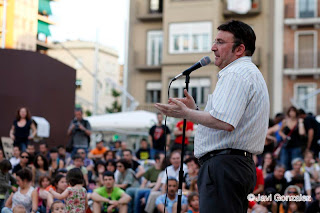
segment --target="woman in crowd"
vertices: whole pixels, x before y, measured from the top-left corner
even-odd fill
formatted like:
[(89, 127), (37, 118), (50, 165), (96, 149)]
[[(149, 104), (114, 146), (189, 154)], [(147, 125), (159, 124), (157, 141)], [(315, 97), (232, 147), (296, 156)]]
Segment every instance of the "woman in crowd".
[(263, 172), (263, 176), (265, 179), (268, 175), (273, 173), (276, 163), (276, 160), (275, 160), (270, 152), (268, 152), (264, 154), (261, 166), (259, 166), (259, 170), (260, 168)]
[(103, 173), (106, 171), (106, 167), (104, 162), (100, 160), (97, 162), (96, 162), (94, 171), (95, 171), (91, 178), (93, 182), (97, 183), (96, 184), (96, 187), (99, 187), (103, 185)]
[[(281, 202), (279, 209), (279, 213), (303, 213), (305, 209), (305, 202), (304, 202), (287, 201), (282, 203)], [(297, 186), (293, 185), (289, 185), (286, 189), (285, 191), (285, 195), (288, 196), (297, 196), (301, 194), (300, 188)]]
[(300, 158), (295, 158), (297, 159), (292, 160), (292, 165), (293, 169), (291, 170), (287, 170), (284, 175), (284, 176), (289, 184), (293, 179), (294, 178), (301, 175), (302, 177), (303, 175), (304, 183), (304, 189), (306, 193), (306, 194), (311, 196), (311, 186), (310, 177), (308, 173), (307, 172), (303, 172), (301, 169), (303, 162), (304, 161)]
[(103, 160), (104, 158), (105, 162), (108, 162), (110, 160), (116, 160), (116, 156), (114, 151), (110, 150), (109, 150), (105, 152), (104, 155)]
[(280, 155), (280, 159), (281, 163), (285, 165), (287, 170), (292, 168), (291, 167), (290, 162), (294, 159), (300, 157), (302, 157), (302, 150), (301, 148), (306, 145), (305, 138), (306, 133), (304, 125), (303, 120), (302, 118), (298, 118), (298, 112), (296, 108), (292, 106), (288, 109), (286, 118), (283, 120), (281, 129), (279, 133), (284, 141)]
[(39, 154), (35, 157), (34, 162), (34, 167), (32, 167), (33, 177), (33, 183), (35, 187), (38, 187), (39, 185), (39, 181), (41, 176), (49, 176), (49, 171), (48, 162), (46, 158), (43, 155)]
[[(22, 108), (19, 108), (16, 115), (16, 119), (14, 121), (9, 134), (12, 139), (14, 142), (14, 146), (19, 146), (21, 151), (25, 151), (29, 140), (34, 138), (37, 132), (37, 131), (36, 127), (31, 118), (31, 114), (29, 110), (25, 107), (20, 107)], [(32, 130), (32, 134), (30, 136), (30, 130)]]
[[(57, 174), (53, 182), (53, 190), (54, 190), (58, 193), (63, 193), (66, 189), (68, 186), (66, 179), (66, 176), (61, 174)], [(49, 192), (47, 200), (47, 209), (49, 209), (53, 202), (59, 199), (53, 199), (52, 193), (51, 195)], [(66, 201), (62, 200), (60, 201), (64, 202)]]
[(135, 176), (135, 172), (131, 169), (129, 164), (126, 160), (122, 159), (121, 159), (117, 161), (117, 170), (119, 173), (118, 180), (117, 178), (115, 186), (122, 188), (124, 190), (125, 190), (130, 187), (138, 187), (141, 185)]
[(24, 168), (16, 173), (16, 177), (17, 183), (19, 186), (17, 192), (11, 194), (10, 196), (6, 202), (6, 207), (2, 209), (1, 213), (8, 213), (12, 212), (13, 208), (16, 206), (21, 205), (25, 207), (27, 213), (33, 212), (37, 212), (38, 206), (38, 198), (36, 190), (32, 186), (32, 173), (30, 169), (26, 168)]
[(106, 164), (106, 170), (111, 172), (115, 173), (116, 169), (117, 169), (117, 165), (115, 160), (108, 160)]
[(39, 184), (38, 182), (39, 187), (36, 188), (37, 193), (38, 197), (38, 211), (41, 213), (46, 213), (46, 203), (48, 196), (49, 193), (48, 192), (46, 189), (50, 184), (50, 178), (47, 176), (41, 176), (39, 179)]

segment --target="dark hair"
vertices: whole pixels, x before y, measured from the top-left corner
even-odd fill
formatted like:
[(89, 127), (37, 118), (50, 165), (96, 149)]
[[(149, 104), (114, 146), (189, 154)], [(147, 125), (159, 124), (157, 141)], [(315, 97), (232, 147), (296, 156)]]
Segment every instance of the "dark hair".
[(82, 156), (79, 154), (75, 154), (72, 158), (73, 162), (74, 161), (77, 159), (79, 159), (84, 160)]
[(125, 168), (126, 169), (131, 168), (130, 164), (128, 163), (129, 162), (124, 159), (121, 159), (117, 161), (117, 163), (121, 163)]
[(20, 154), (20, 158), (24, 152), (25, 153), (29, 156), (27, 157), (30, 157), (29, 153), (25, 151), (22, 151)]
[(272, 160), (271, 164), (267, 169), (267, 173), (272, 173), (274, 170), (276, 165), (276, 161), (273, 156), (272, 153), (268, 152), (267, 152), (263, 154), (262, 163), (261, 162), (262, 169), (265, 163), (265, 160), (264, 159), (267, 154), (271, 155)]
[(40, 167), (37, 161), (38, 157), (42, 157), (41, 158), (43, 161), (44, 162), (43, 167), (45, 171), (47, 171), (49, 167), (49, 164), (47, 158), (42, 155), (43, 154), (39, 154), (34, 158), (34, 162), (33, 162), (35, 167), (38, 169), (40, 168)]
[(111, 159), (107, 161), (105, 165), (106, 165), (106, 170), (107, 168), (107, 167), (109, 164), (113, 164), (111, 165), (115, 167), (116, 170), (116, 161), (112, 159)]
[(95, 172), (98, 173), (98, 165), (103, 165), (106, 169), (106, 163), (104, 161), (100, 160), (96, 162), (94, 168)]
[(20, 110), (24, 108), (24, 110), (25, 108), (27, 113), (26, 118), (27, 120), (31, 120), (31, 114), (29, 109), (25, 107), (20, 107), (17, 111), (16, 116), (16, 120), (19, 121), (21, 119), (20, 114)]
[(228, 22), (220, 25), (217, 29), (222, 31), (226, 31), (232, 33), (234, 37), (234, 43), (232, 51), (233, 50), (234, 51), (236, 47), (241, 46), (239, 45), (244, 44), (245, 48), (245, 55), (248, 56), (252, 56), (255, 50), (255, 45), (256, 37), (254, 32), (252, 28), (248, 25), (240, 21), (234, 20), (232, 20)]
[(160, 155), (161, 154), (157, 153), (155, 155), (155, 160), (160, 160), (161, 158), (160, 159)]
[(24, 180), (28, 180), (26, 181), (31, 182), (32, 180), (32, 174), (31, 170), (27, 168), (24, 168), (20, 170), (16, 173), (16, 176), (20, 177), (20, 178), (22, 181)]
[(53, 186), (57, 187), (57, 185), (61, 179), (66, 177), (66, 176), (62, 174), (57, 174), (59, 175), (56, 175), (52, 183)]
[(79, 110), (82, 114), (83, 112), (83, 111), (81, 107), (76, 107), (74, 111), (79, 112)]
[(51, 205), (50, 209), (52, 213), (54, 209), (54, 205), (57, 204), (61, 203), (64, 204), (61, 200), (55, 200)]
[(146, 138), (142, 138), (140, 142), (147, 142), (148, 143), (147, 139)]
[(296, 117), (298, 117), (299, 114), (297, 108), (293, 106), (290, 106), (288, 110), (287, 111), (286, 115), (289, 116), (290, 111), (292, 110), (296, 113)]
[(105, 171), (103, 174), (103, 179), (105, 176), (109, 177), (113, 177), (114, 180), (115, 178), (114, 177), (114, 173), (109, 171)]
[(190, 205), (191, 202), (195, 196), (199, 197), (199, 194), (196, 192), (192, 192), (188, 195), (187, 200), (188, 198), (188, 204)]
[(0, 169), (3, 173), (5, 171), (7, 172), (12, 169), (12, 165), (10, 161), (6, 159), (5, 159), (1, 161), (0, 164)]
[(84, 184), (84, 179), (83, 174), (79, 168), (74, 168), (70, 170), (69, 170), (66, 177), (67, 182), (72, 186), (74, 186), (78, 184)]
[(132, 154), (132, 150), (128, 149), (125, 149), (121, 152), (125, 153), (123, 152), (130, 152), (131, 156)]
[(283, 164), (279, 163), (278, 165), (277, 163), (274, 169), (275, 170), (280, 168), (284, 168), (282, 169), (286, 170), (286, 166)]
[(317, 184), (316, 186), (315, 184), (314, 191), (318, 188), (320, 188), (320, 184)]
[(298, 112), (300, 115), (306, 115), (306, 113), (303, 109), (299, 109)]
[(193, 157), (189, 157), (189, 158), (185, 160), (185, 164), (186, 164), (193, 161), (200, 169), (200, 165), (197, 158), (192, 156)]
[(41, 184), (44, 179), (47, 179), (50, 183), (51, 181), (51, 180), (49, 176), (45, 175), (41, 176), (40, 175), (39, 182), (39, 186), (42, 187), (42, 185)]
[(50, 150), (50, 153), (58, 153), (58, 149), (56, 147), (52, 147)]
[(41, 142), (40, 142), (39, 146), (44, 145), (45, 145), (46, 148), (48, 148), (48, 144), (44, 141), (43, 141)]
[(104, 160), (108, 154), (109, 153), (111, 152), (114, 160), (116, 157), (115, 152), (111, 151), (113, 150), (109, 150), (105, 152), (104, 151), (103, 157), (104, 155)]
[(12, 148), (18, 148), (19, 150), (20, 152), (21, 150), (19, 146), (15, 146)]
[(64, 148), (62, 149), (66, 149), (64, 145), (60, 145), (56, 147), (58, 148), (56, 149)]

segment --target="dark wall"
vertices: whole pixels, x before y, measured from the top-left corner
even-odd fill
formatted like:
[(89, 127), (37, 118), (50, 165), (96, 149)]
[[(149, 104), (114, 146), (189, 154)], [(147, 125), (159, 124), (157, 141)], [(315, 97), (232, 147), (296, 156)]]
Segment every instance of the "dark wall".
[(73, 117), (73, 112), (75, 100), (75, 86), (76, 70), (46, 55), (35, 52), (16, 50), (0, 49), (0, 137), (4, 136), (9, 137), (9, 132), (17, 110), (19, 107), (24, 106), (30, 109), (32, 115), (46, 118), (50, 124), (50, 138), (46, 139), (50, 147), (62, 144), (66, 144), (68, 141), (66, 134), (69, 123)]

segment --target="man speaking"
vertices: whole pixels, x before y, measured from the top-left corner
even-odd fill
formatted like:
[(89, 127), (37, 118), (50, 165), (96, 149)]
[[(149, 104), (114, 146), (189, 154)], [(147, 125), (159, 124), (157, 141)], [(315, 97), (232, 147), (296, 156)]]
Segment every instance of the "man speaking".
[(266, 84), (262, 75), (258, 68), (252, 63), (251, 58), (255, 50), (255, 34), (251, 27), (241, 21), (231, 21), (218, 27), (218, 33), (213, 43), (212, 50), (215, 55), (214, 64), (221, 69), (218, 75), (218, 80), (213, 94), (209, 96), (205, 111), (199, 111), (192, 97), (184, 90), (185, 98), (177, 99), (169, 98), (169, 104), (155, 104), (156, 108), (166, 115), (179, 118), (184, 118), (195, 123), (199, 124), (195, 137), (195, 155), (199, 160), (201, 166), (198, 179), (198, 185), (200, 196), (200, 213), (247, 212), (248, 203), (247, 195), (253, 191), (256, 180), (255, 167), (251, 154), (258, 154), (262, 152), (267, 131), (269, 115), (269, 98)]

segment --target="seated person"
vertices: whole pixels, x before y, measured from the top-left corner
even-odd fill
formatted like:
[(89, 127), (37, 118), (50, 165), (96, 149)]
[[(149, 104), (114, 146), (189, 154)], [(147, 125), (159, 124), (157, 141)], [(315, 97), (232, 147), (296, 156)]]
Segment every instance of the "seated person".
[[(158, 212), (163, 213), (172, 213), (173, 211), (173, 206), (178, 200), (178, 193), (177, 195), (178, 189), (178, 182), (176, 178), (171, 176), (169, 177), (168, 178), (168, 190), (167, 197), (166, 194), (164, 194), (160, 195), (156, 200), (156, 204)], [(181, 209), (182, 211), (180, 212), (186, 212), (188, 207), (188, 205), (187, 198), (183, 195), (182, 194)], [(167, 205), (165, 206), (165, 200)]]
[(128, 208), (127, 204), (128, 204), (131, 199), (132, 198), (123, 191), (123, 190), (118, 187), (115, 186), (115, 182), (114, 175), (112, 172), (106, 171), (103, 175), (103, 186), (99, 188), (95, 189), (91, 197), (94, 202), (93, 205), (93, 212), (112, 212), (116, 210), (120, 213), (126, 213)]
[(125, 149), (121, 152), (123, 152), (123, 159), (124, 159), (129, 163), (130, 167), (135, 173), (136, 178), (138, 178), (138, 179), (143, 175), (145, 171), (143, 167), (136, 161), (133, 159), (132, 152), (130, 149)]
[(104, 140), (102, 140), (96, 143), (96, 148), (93, 149), (89, 152), (88, 157), (89, 158), (95, 160), (102, 160), (103, 158), (103, 154), (107, 151), (109, 150), (105, 147), (104, 146)]
[(77, 154), (76, 153), (73, 157), (73, 164), (67, 167), (67, 169), (68, 171), (74, 168), (78, 168), (82, 171), (86, 185), (87, 187), (89, 183), (88, 180), (88, 171), (84, 165), (84, 161), (82, 157), (83, 156), (81, 156)]
[(118, 179), (116, 181), (116, 186), (125, 190), (130, 187), (139, 187), (139, 182), (135, 175), (135, 172), (130, 168), (130, 164), (125, 160), (123, 159), (121, 159), (117, 161), (117, 170), (119, 173)]
[(138, 151), (136, 153), (136, 157), (140, 160), (146, 160), (151, 158), (150, 152), (150, 148), (148, 148), (148, 143), (146, 139), (142, 139), (140, 143), (140, 147)]

